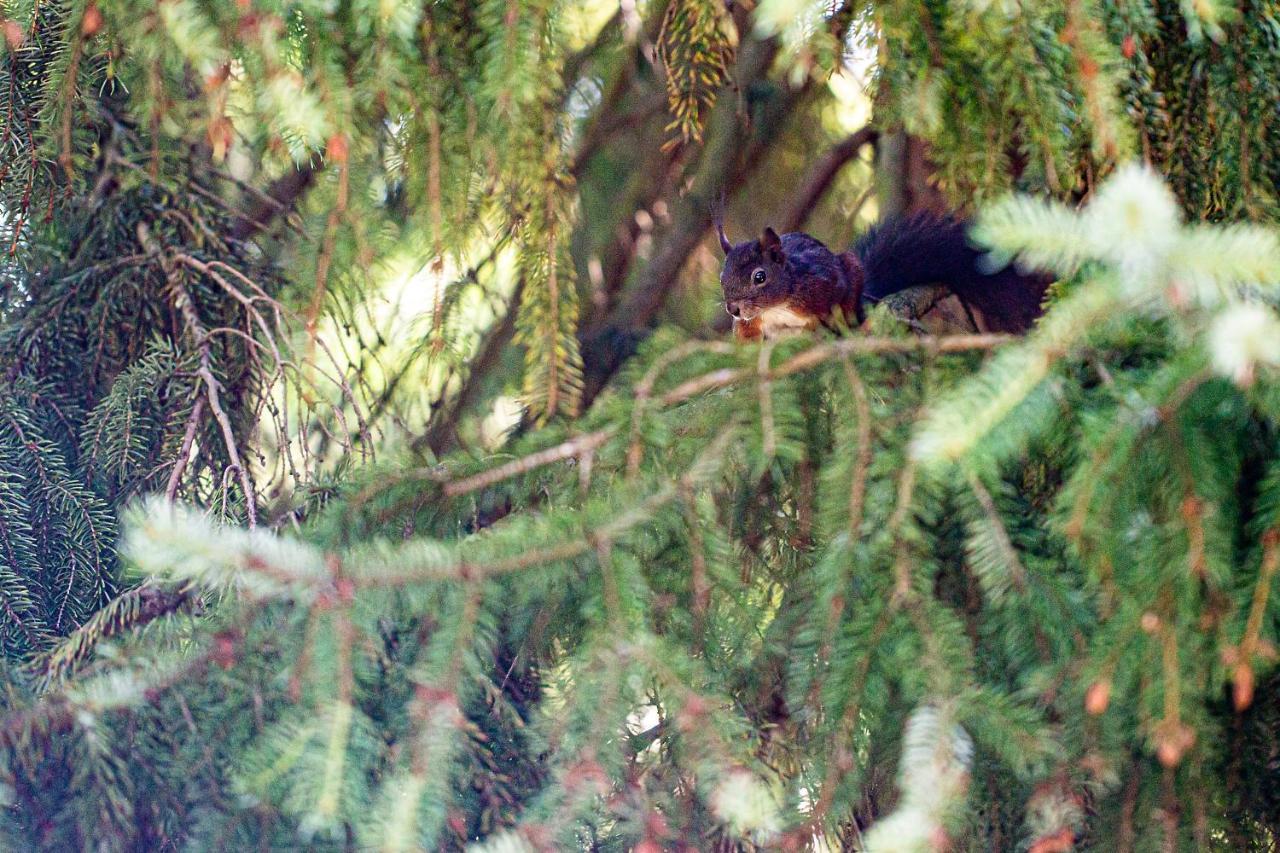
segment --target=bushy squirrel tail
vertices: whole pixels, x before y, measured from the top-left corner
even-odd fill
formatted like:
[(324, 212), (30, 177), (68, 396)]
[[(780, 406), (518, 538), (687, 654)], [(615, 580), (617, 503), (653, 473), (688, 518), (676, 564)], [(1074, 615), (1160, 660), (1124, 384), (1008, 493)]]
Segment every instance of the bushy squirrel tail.
[(923, 213), (878, 224), (860, 239), (853, 250), (864, 268), (864, 298), (873, 302), (913, 286), (931, 284), (945, 285), (963, 301), (980, 312), (989, 331), (1025, 332), (1041, 314), (1045, 292), (1054, 277), (1040, 272), (1022, 273), (1011, 264), (997, 270), (985, 270), (986, 253), (973, 247), (969, 241), (967, 224), (951, 217)]

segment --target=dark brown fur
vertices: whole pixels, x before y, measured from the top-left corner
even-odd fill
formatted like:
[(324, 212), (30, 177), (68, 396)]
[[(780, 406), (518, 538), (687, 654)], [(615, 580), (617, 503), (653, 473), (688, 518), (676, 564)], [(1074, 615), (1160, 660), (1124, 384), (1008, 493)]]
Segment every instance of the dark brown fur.
[(813, 328), (841, 320), (853, 326), (862, 323), (864, 302), (872, 303), (914, 285), (944, 284), (966, 305), (976, 309), (989, 331), (1026, 332), (1041, 313), (1041, 302), (1052, 277), (1038, 272), (1021, 272), (1009, 266), (988, 271), (983, 251), (969, 245), (965, 223), (948, 217), (921, 215), (882, 224), (862, 239), (854, 250), (837, 255), (812, 236), (797, 232), (780, 236), (767, 228), (760, 239), (731, 245), (718, 222), (721, 246), (727, 252), (720, 280), (727, 310), (733, 317), (736, 336), (747, 339), (769, 334), (782, 309), (790, 313), (780, 316), (788, 327)]
[(862, 268), (852, 253), (836, 256), (819, 241), (804, 233), (790, 233), (780, 237), (767, 228), (760, 240), (741, 243), (728, 250), (721, 278), (726, 308), (735, 318), (735, 331), (740, 338), (759, 337), (761, 330), (760, 316), (769, 309), (786, 308), (798, 315), (812, 319), (814, 326), (838, 320), (855, 326), (861, 319)]

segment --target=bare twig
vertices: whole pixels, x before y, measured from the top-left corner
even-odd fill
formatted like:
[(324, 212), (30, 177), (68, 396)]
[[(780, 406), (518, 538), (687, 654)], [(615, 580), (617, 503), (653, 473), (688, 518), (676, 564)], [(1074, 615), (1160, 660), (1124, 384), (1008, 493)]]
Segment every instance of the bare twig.
[(179, 451), (165, 491), (166, 499), (170, 502), (174, 501), (183, 474), (188, 464), (205, 401), (203, 397), (198, 397), (188, 418), (182, 443)]
[(210, 339), (196, 311), (192, 297), (183, 284), (172, 257), (166, 255), (145, 223), (139, 223), (136, 230), (139, 243), (148, 253), (156, 256), (165, 272), (174, 295), (174, 301), (198, 349), (200, 364), (197, 375), (206, 388), (206, 396), (211, 412), (221, 431), (231, 468), (237, 471), (245, 498), (248, 527), (256, 527), (256, 495), (247, 466), (242, 462), (231, 422), (222, 406), (220, 396), (221, 385), (213, 373)]
[(566, 459), (579, 457), (583, 454), (595, 450), (614, 434), (615, 430), (607, 429), (585, 434), (548, 449), (531, 454), (506, 464), (463, 479), (445, 483), (444, 490), (445, 496), (454, 497), (472, 492), (509, 478), (521, 475), (548, 464)]

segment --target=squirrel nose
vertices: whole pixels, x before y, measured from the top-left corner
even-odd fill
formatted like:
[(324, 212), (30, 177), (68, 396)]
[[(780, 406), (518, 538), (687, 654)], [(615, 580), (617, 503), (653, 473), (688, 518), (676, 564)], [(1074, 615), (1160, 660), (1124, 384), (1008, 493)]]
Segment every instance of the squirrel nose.
[(737, 318), (741, 316), (741, 311), (739, 303), (731, 301), (727, 301), (725, 305), (727, 312), (734, 317)]

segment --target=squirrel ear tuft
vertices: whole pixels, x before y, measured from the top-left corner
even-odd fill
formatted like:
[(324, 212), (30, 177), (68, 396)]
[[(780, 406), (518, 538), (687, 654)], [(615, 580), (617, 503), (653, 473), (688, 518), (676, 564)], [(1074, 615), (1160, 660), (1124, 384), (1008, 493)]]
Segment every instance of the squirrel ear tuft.
[(774, 230), (770, 227), (766, 227), (760, 239), (760, 245), (763, 250), (776, 260), (780, 259), (783, 255), (782, 247), (780, 238)]
[(733, 247), (731, 242), (725, 233), (722, 214), (715, 217), (715, 224), (720, 245), (726, 256)]
[(718, 237), (720, 246), (726, 257), (733, 247), (732, 243), (726, 235), (724, 227), (724, 218), (726, 206), (726, 190), (722, 187), (718, 203), (714, 204), (712, 208), (713, 220)]

